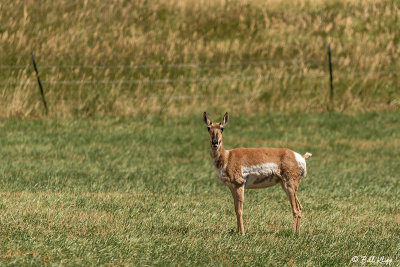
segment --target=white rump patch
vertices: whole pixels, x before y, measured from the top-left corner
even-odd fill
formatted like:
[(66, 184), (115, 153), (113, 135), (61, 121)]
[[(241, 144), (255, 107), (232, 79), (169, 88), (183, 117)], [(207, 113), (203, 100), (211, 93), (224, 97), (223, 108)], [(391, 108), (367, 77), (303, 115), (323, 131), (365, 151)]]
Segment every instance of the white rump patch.
[(295, 157), (298, 164), (301, 170), (301, 176), (302, 178), (306, 177), (307, 172), (306, 171), (306, 162), (305, 158), (298, 153), (296, 152), (294, 152)]
[(245, 185), (246, 188), (263, 188), (275, 185), (279, 182), (278, 165), (274, 163), (266, 163), (264, 164), (256, 165), (252, 166), (242, 167), (242, 177), (246, 180)]

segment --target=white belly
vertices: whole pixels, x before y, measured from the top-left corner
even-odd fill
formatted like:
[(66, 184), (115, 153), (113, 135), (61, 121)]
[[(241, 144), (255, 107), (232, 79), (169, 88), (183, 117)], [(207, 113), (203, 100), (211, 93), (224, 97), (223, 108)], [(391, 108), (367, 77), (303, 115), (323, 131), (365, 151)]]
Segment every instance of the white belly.
[(246, 180), (245, 184), (245, 188), (252, 189), (269, 187), (275, 185), (280, 181), (277, 164), (273, 163), (268, 163), (264, 164), (245, 167), (242, 167), (242, 177)]

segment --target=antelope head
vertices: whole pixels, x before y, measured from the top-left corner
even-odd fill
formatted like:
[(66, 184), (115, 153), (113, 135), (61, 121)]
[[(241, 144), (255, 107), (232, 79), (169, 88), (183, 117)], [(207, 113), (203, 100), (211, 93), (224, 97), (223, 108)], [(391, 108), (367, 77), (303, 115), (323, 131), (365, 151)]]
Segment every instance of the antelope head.
[(207, 126), (207, 129), (209, 133), (210, 139), (210, 144), (212, 149), (215, 150), (219, 150), (221, 146), (222, 142), (222, 133), (224, 129), (224, 128), (228, 122), (228, 113), (225, 113), (222, 122), (216, 123), (211, 122), (206, 113), (205, 111), (203, 114), (203, 118), (204, 122)]

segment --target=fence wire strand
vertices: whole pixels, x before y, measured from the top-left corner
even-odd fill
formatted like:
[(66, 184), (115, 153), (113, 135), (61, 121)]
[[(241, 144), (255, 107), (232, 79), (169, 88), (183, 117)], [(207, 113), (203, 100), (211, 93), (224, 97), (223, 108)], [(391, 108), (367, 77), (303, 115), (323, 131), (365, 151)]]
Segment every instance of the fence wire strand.
[[(78, 65), (74, 64), (58, 65), (46, 65), (38, 66), (39, 69), (50, 69), (54, 68), (61, 69), (137, 69), (178, 68), (188, 69), (219, 66), (225, 67), (236, 66), (246, 66), (269, 65), (277, 64), (290, 63), (291, 65), (309, 63), (318, 63), (325, 64), (325, 60), (322, 58), (308, 58), (306, 59), (285, 59), (252, 61), (232, 62), (221, 62), (199, 63), (188, 63), (166, 64), (142, 64), (120, 65)], [(378, 58), (371, 56), (369, 57), (361, 57), (357, 58), (349, 57), (336, 57), (334, 61), (336, 62), (349, 59), (352, 60), (375, 60)], [(32, 67), (29, 63), (25, 65), (0, 65), (0, 69), (27, 69)], [(380, 57), (377, 59), (397, 59), (399, 56), (389, 55), (387, 56)]]
[[(237, 81), (265, 80), (278, 79), (316, 78), (327, 77), (329, 73), (309, 73), (307, 74), (298, 74), (290, 75), (286, 74), (278, 75), (261, 75), (229, 77), (216, 77), (200, 78), (178, 79), (147, 79), (125, 80), (43, 80), (41, 84), (58, 85), (84, 85), (107, 84), (160, 84), (183, 83), (207, 83), (214, 82)], [(364, 72), (342, 73), (336, 73), (334, 77), (356, 77), (365, 76), (363, 77), (373, 76), (390, 75), (397, 76), (400, 72), (394, 72), (382, 71), (380, 72)], [(14, 82), (0, 81), (0, 85), (30, 85), (38, 83), (32, 80), (27, 81), (16, 81)]]

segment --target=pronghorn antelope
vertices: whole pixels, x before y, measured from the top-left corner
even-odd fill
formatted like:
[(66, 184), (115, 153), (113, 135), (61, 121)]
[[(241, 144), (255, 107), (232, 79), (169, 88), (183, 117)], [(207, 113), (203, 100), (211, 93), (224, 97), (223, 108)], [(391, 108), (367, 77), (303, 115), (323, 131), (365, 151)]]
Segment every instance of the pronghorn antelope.
[(297, 197), (296, 193), (301, 179), (306, 177), (306, 159), (313, 155), (308, 152), (303, 156), (287, 148), (238, 148), (230, 150), (225, 150), (222, 138), (222, 132), (228, 121), (228, 113), (225, 114), (221, 123), (214, 123), (210, 121), (205, 111), (203, 115), (204, 122), (207, 126), (210, 138), (210, 143), (211, 147), (210, 154), (212, 162), (217, 172), (219, 180), (230, 189), (234, 200), (235, 211), (237, 218), (237, 231), (244, 235), (244, 230), (242, 214), (243, 210), (244, 192), (245, 189), (254, 189), (270, 187), (279, 183), (288, 196), (291, 206), (293, 214), (293, 231), (298, 234), (300, 233), (300, 224), (302, 211), (302, 207)]

